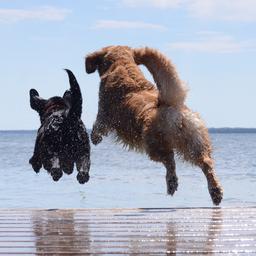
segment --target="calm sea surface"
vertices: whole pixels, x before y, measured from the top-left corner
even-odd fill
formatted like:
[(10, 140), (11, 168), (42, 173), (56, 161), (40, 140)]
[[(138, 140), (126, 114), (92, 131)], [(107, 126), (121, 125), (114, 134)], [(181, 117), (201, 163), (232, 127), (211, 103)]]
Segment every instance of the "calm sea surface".
[[(22, 207), (39, 208), (94, 208), (131, 207), (172, 207), (213, 206), (208, 193), (206, 180), (200, 169), (181, 162), (177, 160), (177, 174), (179, 178), (179, 188), (173, 197), (166, 195), (165, 174), (164, 167), (149, 160), (146, 155), (126, 151), (122, 146), (114, 144), (110, 138), (105, 138), (102, 143), (97, 146), (91, 146), (92, 150), (91, 157), (92, 164), (90, 174), (91, 178), (88, 184), (80, 185), (76, 180), (76, 171), (70, 176), (64, 175), (60, 181), (54, 183), (46, 171), (42, 170), (39, 174), (35, 174), (28, 162), (32, 155), (36, 132), (0, 132), (0, 208), (18, 208)], [(256, 205), (256, 134), (211, 134), (214, 147), (214, 156), (216, 164), (216, 171), (224, 188), (224, 199), (221, 206), (243, 206)]]

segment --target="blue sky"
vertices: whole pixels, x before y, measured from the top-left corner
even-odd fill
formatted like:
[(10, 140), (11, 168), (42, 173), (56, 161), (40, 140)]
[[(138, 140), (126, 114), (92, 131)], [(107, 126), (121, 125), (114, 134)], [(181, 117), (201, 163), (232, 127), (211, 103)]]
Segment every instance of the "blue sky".
[[(82, 90), (84, 100), (83, 113), (83, 120), (89, 129), (92, 125), (97, 112), (99, 78), (97, 74), (87, 75), (84, 68), (84, 58), (88, 53), (108, 45), (128, 45), (133, 47), (148, 46), (157, 48), (166, 54), (176, 65), (182, 80), (186, 81), (190, 89), (186, 104), (192, 109), (199, 112), (209, 127), (256, 127), (256, 116), (254, 112), (256, 108), (256, 67), (256, 0), (118, 0), (97, 0), (91, 1), (79, 0), (73, 1), (59, 0), (51, 1), (47, 0), (41, 1), (0, 0), (0, 30), (1, 34), (0, 61), (1, 74), (0, 79), (0, 129), (37, 129), (39, 125), (39, 119), (36, 113), (30, 109), (28, 93), (30, 88), (35, 88), (39, 91), (41, 96), (46, 98), (56, 95), (62, 95), (68, 86), (68, 79), (62, 68), (70, 68), (76, 76)], [(147, 78), (152, 79), (144, 68)]]

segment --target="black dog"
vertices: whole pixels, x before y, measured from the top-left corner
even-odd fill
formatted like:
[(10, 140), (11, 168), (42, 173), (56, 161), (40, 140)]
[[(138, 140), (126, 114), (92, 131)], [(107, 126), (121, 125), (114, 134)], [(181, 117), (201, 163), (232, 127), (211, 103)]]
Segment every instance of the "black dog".
[(67, 90), (62, 97), (53, 97), (47, 100), (40, 97), (38, 92), (34, 89), (30, 89), (30, 106), (40, 114), (41, 125), (38, 131), (33, 155), (29, 162), (32, 166), (35, 172), (38, 173), (42, 166), (50, 173), (54, 181), (58, 181), (63, 176), (63, 171), (68, 174), (72, 174), (75, 163), (78, 171), (77, 179), (82, 185), (89, 180), (90, 158), (90, 146), (87, 131), (81, 119), (82, 107), (82, 97), (79, 85), (73, 73), (69, 70), (65, 69), (68, 73), (70, 85), (70, 90)]

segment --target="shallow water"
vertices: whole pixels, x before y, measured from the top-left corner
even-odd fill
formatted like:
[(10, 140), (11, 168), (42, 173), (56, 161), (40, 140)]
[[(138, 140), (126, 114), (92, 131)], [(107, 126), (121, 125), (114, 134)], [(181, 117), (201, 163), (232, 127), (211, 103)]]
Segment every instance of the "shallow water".
[[(0, 132), (0, 171), (1, 175), (0, 184), (0, 208), (18, 208), (22, 207), (39, 208), (77, 208), (150, 207), (202, 207), (213, 206), (208, 193), (206, 179), (199, 168), (177, 161), (177, 174), (179, 178), (179, 188), (173, 197), (166, 195), (165, 170), (163, 166), (149, 160), (146, 155), (126, 151), (122, 146), (114, 144), (111, 138), (106, 138), (96, 147), (92, 145), (90, 180), (86, 185), (80, 185), (76, 180), (76, 171), (70, 176), (64, 175), (60, 181), (54, 182), (44, 169), (39, 174), (35, 174), (28, 162), (32, 154), (36, 132), (13, 132)], [(224, 188), (224, 198), (221, 206), (247, 206), (256, 204), (256, 134), (211, 134), (214, 147), (214, 155), (217, 174)]]

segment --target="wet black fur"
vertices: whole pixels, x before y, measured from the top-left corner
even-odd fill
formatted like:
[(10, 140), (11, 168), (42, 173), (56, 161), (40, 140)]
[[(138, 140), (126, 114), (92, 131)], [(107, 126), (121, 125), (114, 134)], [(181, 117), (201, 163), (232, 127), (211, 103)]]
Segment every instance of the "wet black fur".
[[(70, 89), (66, 91), (62, 97), (52, 97), (47, 100), (40, 97), (38, 92), (34, 89), (30, 89), (30, 106), (39, 113), (41, 125), (38, 131), (33, 155), (29, 162), (32, 166), (35, 172), (39, 172), (42, 167), (48, 171), (52, 176), (53, 180), (56, 181), (62, 177), (63, 173), (72, 174), (75, 163), (78, 171), (77, 180), (82, 184), (89, 180), (90, 156), (90, 146), (87, 131), (81, 119), (82, 109), (82, 97), (79, 85), (77, 82), (75, 77), (71, 71), (66, 69), (69, 77)], [(59, 159), (59, 168), (55, 168), (52, 164), (52, 160), (54, 157)], [(80, 172), (82, 165), (85, 166), (88, 171), (87, 173)]]

